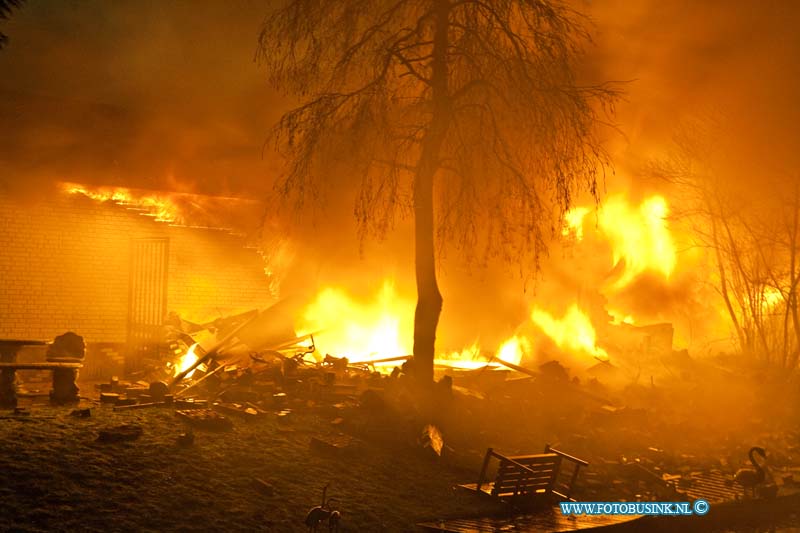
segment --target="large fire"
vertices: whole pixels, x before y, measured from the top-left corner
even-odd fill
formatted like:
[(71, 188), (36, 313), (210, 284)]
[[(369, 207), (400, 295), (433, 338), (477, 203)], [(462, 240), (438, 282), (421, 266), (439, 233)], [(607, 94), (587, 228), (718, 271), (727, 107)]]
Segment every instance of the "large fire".
[[(676, 251), (667, 221), (669, 210), (666, 200), (661, 196), (653, 196), (645, 199), (637, 206), (632, 206), (623, 195), (618, 194), (609, 196), (597, 212), (597, 229), (608, 241), (611, 246), (615, 265), (623, 263), (624, 271), (612, 286), (616, 289), (626, 286), (635, 278), (646, 271), (659, 273), (668, 279), (676, 267)], [(578, 207), (565, 214), (565, 233), (573, 232), (577, 241), (583, 240), (585, 219), (590, 210), (585, 207)]]
[[(340, 287), (325, 287), (306, 308), (297, 329), (299, 335), (315, 332), (315, 341), (320, 353), (346, 357), (354, 363), (412, 354), (414, 301), (399, 294), (393, 279), (386, 279), (378, 292), (367, 298), (357, 299)], [(479, 343), (475, 342), (467, 347), (449, 351), (443, 350), (437, 364), (462, 368), (474, 368), (485, 366), (490, 359), (483, 351)], [(530, 350), (530, 341), (523, 336), (514, 336), (501, 344), (493, 357), (514, 364), (520, 364), (524, 354)]]
[(329, 287), (322, 290), (305, 310), (297, 329), (299, 334), (315, 333), (315, 342), (322, 353), (347, 357), (352, 361), (363, 361), (411, 354), (412, 348), (414, 302), (398, 295), (393, 280), (386, 280), (379, 291), (370, 298), (359, 300), (355, 299), (343, 288)]
[[(356, 299), (342, 287), (329, 287), (322, 289), (305, 311), (297, 329), (299, 333), (319, 332), (314, 335), (320, 352), (347, 357), (352, 361), (366, 361), (412, 354), (414, 299), (398, 293), (394, 282), (387, 278), (379, 290), (369, 298)], [(607, 290), (615, 291), (627, 286), (644, 272), (653, 272), (668, 280), (676, 268), (676, 250), (667, 219), (669, 212), (666, 200), (660, 196), (650, 196), (637, 205), (629, 203), (625, 195), (611, 195), (597, 211), (580, 205), (565, 215), (564, 235), (573, 237), (578, 244), (590, 234), (611, 247), (613, 267), (620, 273)], [(595, 325), (589, 315), (573, 302), (562, 316), (557, 316), (538, 305), (532, 306), (529, 316), (531, 323), (563, 352), (586, 358), (609, 360), (609, 353), (599, 345)], [(476, 368), (485, 365), (494, 358), (518, 365), (523, 364), (528, 356), (534, 353), (534, 339), (519, 332), (488, 352), (478, 341), (466, 347), (443, 346), (442, 340), (437, 341), (438, 364), (463, 368)], [(607, 309), (611, 324), (635, 324), (634, 313)]]
[(532, 321), (560, 348), (575, 353), (585, 353), (597, 358), (608, 359), (608, 353), (596, 345), (596, 332), (588, 316), (579, 309), (577, 304), (572, 304), (562, 318), (558, 319), (540, 308), (534, 307), (531, 316)]
[(83, 185), (72, 183), (62, 183), (61, 186), (64, 191), (71, 194), (80, 194), (97, 201), (103, 202), (110, 201), (121, 205), (130, 206), (142, 209), (150, 216), (154, 217), (158, 221), (170, 223), (183, 223), (179, 208), (167, 195), (151, 193), (147, 194), (138, 194), (128, 188), (114, 187), (101, 187), (93, 188)]

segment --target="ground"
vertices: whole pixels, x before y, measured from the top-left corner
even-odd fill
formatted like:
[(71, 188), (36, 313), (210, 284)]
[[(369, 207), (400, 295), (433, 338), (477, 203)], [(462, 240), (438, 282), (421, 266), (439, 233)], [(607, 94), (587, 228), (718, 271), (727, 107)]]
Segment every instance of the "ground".
[[(417, 443), (419, 421), (404, 416), (413, 400), (399, 393), (397, 407), (379, 397), (362, 397), (359, 407), (341, 409), (327, 402), (289, 397), (293, 411), (287, 422), (272, 410), (252, 420), (232, 416), (233, 432), (195, 431), (195, 444), (181, 448), (176, 438), (188, 429), (170, 406), (118, 411), (97, 401), (93, 384), (82, 384), (82, 407), (92, 408), (88, 419), (70, 416), (75, 406), (51, 407), (44, 397), (21, 399), (31, 412), (27, 417), (0, 411), (0, 531), (306, 531), (303, 522), (309, 508), (319, 504), (325, 484), (343, 515), (342, 532), (414, 531), (414, 523), (441, 518), (487, 514), (500, 510), (496, 505), (454, 488), (457, 483), (474, 482), (487, 445), (507, 454), (540, 452), (546, 442), (591, 462), (581, 475), (575, 497), (584, 501), (613, 501), (658, 498), (657, 483), (636, 477), (632, 463), (646, 467), (657, 479), (664, 474), (687, 476), (696, 471), (718, 470), (729, 476), (746, 463), (748, 447), (758, 444), (767, 448), (776, 477), (800, 479), (800, 422), (797, 378), (724, 361), (696, 362), (688, 372), (675, 371), (673, 381), (658, 378), (612, 390), (554, 376), (505, 382), (482, 399), (459, 391), (433, 411), (446, 441), (442, 458)], [(312, 448), (310, 440), (344, 432), (356, 436), (355, 447), (346, 453), (324, 453)], [(99, 431), (123, 424), (137, 424), (144, 432), (135, 442), (98, 443)], [(778, 527), (800, 527), (799, 514), (782, 516)], [(267, 491), (255, 479), (267, 482)]]
[[(473, 497), (451, 489), (455, 483), (466, 481), (458, 473), (430, 457), (394, 451), (362, 441), (356, 455), (340, 458), (313, 452), (309, 446), (311, 436), (329, 432), (330, 422), (310, 413), (298, 416), (289, 428), (268, 416), (252, 423), (236, 420), (234, 432), (197, 432), (194, 446), (183, 448), (176, 445), (176, 437), (187, 428), (169, 408), (114, 412), (111, 407), (93, 405), (90, 419), (70, 417), (71, 407), (32, 406), (30, 417), (8, 417), (0, 420), (0, 470), (5, 480), (0, 486), (0, 530), (57, 531), (304, 531), (303, 521), (308, 510), (319, 502), (323, 487), (329, 483), (328, 496), (336, 498), (343, 514), (342, 531), (412, 531), (415, 521), (437, 517), (443, 511), (469, 513), (475, 510)], [(106, 444), (95, 442), (100, 429), (124, 423), (140, 424), (145, 431), (137, 441)], [(253, 482), (254, 477), (272, 484), (275, 493), (269, 497)]]

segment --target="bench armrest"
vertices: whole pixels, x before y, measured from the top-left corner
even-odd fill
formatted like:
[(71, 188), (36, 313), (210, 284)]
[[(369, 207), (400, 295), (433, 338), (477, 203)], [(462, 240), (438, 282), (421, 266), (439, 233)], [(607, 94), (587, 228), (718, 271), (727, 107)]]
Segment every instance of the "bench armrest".
[(587, 466), (590, 464), (586, 461), (576, 457), (560, 451), (553, 448), (547, 443), (544, 450), (545, 453), (554, 453), (562, 457), (562, 458), (573, 462), (580, 466)]

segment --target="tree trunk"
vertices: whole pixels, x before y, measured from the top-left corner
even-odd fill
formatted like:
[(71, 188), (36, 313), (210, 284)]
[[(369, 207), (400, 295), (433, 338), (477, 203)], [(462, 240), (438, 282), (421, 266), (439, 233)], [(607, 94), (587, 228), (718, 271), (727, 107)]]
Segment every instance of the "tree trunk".
[(414, 187), (415, 233), (415, 269), (418, 299), (414, 319), (414, 371), (419, 384), (424, 386), (432, 383), (436, 332), (443, 301), (436, 278), (434, 234), (434, 179), (439, 166), (439, 155), (449, 124), (449, 105), (447, 61), (449, 3), (445, 0), (433, 0), (436, 17), (431, 67), (431, 92), (432, 116), (429, 128), (422, 142), (422, 148), (416, 171)]
[(800, 273), (796, 273), (796, 262), (798, 242), (798, 223), (800, 223), (800, 191), (796, 186), (795, 190), (793, 208), (793, 215), (790, 244), (791, 252), (791, 268), (792, 284), (790, 290), (790, 305), (796, 340), (796, 348), (789, 367), (793, 369), (797, 366), (798, 358), (798, 353), (800, 353), (800, 317), (798, 316), (797, 297), (797, 286), (800, 279)]

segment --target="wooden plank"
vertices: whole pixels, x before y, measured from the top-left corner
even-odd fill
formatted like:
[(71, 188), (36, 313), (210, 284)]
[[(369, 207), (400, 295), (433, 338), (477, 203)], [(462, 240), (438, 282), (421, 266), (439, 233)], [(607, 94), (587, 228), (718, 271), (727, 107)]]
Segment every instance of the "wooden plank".
[(498, 469), (498, 477), (513, 476), (532, 476), (537, 477), (546, 476), (550, 477), (558, 470), (552, 467), (546, 468), (533, 469), (527, 470), (523, 470), (516, 468), (507, 468)]
[(526, 475), (517, 475), (499, 476), (496, 480), (496, 484), (501, 482), (504, 483), (516, 483), (520, 481), (524, 481), (532, 483), (544, 482), (549, 483), (553, 480), (552, 474), (531, 476)]
[(485, 482), (480, 485), (474, 483), (460, 484), (456, 487), (480, 494), (491, 495), (493, 487), (493, 482)]
[(488, 448), (481, 468), (476, 489), (476, 490), (480, 490), (485, 478), (485, 476), (491, 457), (493, 453), (493, 448)]
[(550, 492), (548, 485), (544, 485), (540, 486), (524, 486), (518, 487), (514, 486), (508, 487), (497, 487), (493, 490), (493, 494), (498, 497), (504, 497), (510, 495), (522, 495), (538, 493), (546, 493)]
[(217, 355), (217, 352), (225, 346), (228, 342), (234, 338), (236, 334), (258, 318), (260, 314), (257, 310), (252, 315), (237, 326), (214, 345), (210, 348), (208, 352), (198, 358), (197, 361), (175, 376), (170, 384), (171, 389), (173, 387), (199, 366)]
[(553, 468), (552, 465), (546, 468), (531, 468), (528, 470), (522, 470), (515, 467), (505, 467), (498, 470), (498, 474), (501, 474), (505, 476), (518, 475), (538, 476), (547, 475), (552, 475), (552, 473), (557, 471), (557, 469)]
[(545, 448), (545, 453), (551, 453), (559, 455), (561, 457), (581, 466), (587, 466), (590, 464), (586, 461), (576, 457), (554, 449), (548, 444)]
[(534, 476), (517, 475), (513, 476), (504, 476), (496, 478), (496, 484), (501, 483), (505, 484), (522, 482), (535, 483), (545, 483), (552, 484), (553, 476), (551, 475), (540, 475)]
[(535, 462), (546, 460), (550, 460), (550, 462), (554, 462), (559, 460), (559, 455), (555, 453), (542, 453), (540, 454), (535, 454), (516, 456), (508, 456), (508, 459), (512, 460), (519, 463), (524, 463), (528, 461)]
[(551, 486), (550, 482), (546, 480), (533, 482), (523, 479), (519, 480), (499, 480), (494, 483), (494, 487), (496, 491), (516, 490), (517, 488), (528, 487), (547, 488)]

